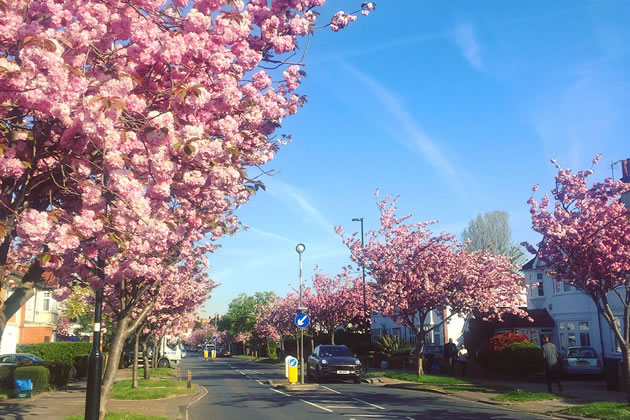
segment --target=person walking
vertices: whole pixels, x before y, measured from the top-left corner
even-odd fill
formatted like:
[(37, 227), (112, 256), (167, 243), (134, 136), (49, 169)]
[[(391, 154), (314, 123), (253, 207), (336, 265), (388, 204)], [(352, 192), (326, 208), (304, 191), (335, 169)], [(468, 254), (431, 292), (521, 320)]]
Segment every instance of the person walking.
[(558, 377), (560, 366), (558, 360), (558, 355), (556, 346), (551, 342), (548, 336), (544, 336), (542, 348), (543, 357), (545, 364), (545, 371), (549, 394), (552, 394), (552, 381), (558, 384), (559, 393), (562, 393), (562, 386)]
[(453, 342), (451, 337), (448, 342), (444, 348), (444, 357), (448, 365), (450, 375), (453, 375), (454, 371), (454, 367), (457, 356), (457, 346)]
[(466, 370), (468, 355), (468, 350), (466, 349), (464, 344), (461, 344), (460, 350), (459, 351), (457, 355), (457, 359), (462, 368), (462, 376), (466, 376)]

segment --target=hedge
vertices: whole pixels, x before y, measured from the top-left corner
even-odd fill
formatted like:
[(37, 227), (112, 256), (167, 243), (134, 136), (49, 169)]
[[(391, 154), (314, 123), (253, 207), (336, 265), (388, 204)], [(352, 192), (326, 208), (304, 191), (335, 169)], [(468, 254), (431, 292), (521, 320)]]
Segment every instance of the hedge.
[(489, 367), (496, 372), (513, 376), (526, 376), (533, 373), (539, 372), (543, 370), (543, 360), (541, 347), (534, 343), (528, 342), (515, 342), (500, 350), (490, 354), (489, 363)]
[(49, 370), (43, 366), (29, 366), (25, 367), (17, 367), (14, 372), (14, 379), (31, 379), (32, 383), (32, 387), (33, 392), (49, 391), (50, 387), (49, 384), (50, 374)]
[(14, 378), (13, 374), (15, 369), (15, 366), (4, 365), (6, 366), (0, 366), (0, 387), (8, 389), (12, 389), (14, 386)]
[(72, 376), (73, 366), (71, 363), (59, 362), (49, 362), (45, 364), (50, 373), (50, 384), (58, 388), (65, 387)]
[(73, 364), (76, 356), (89, 355), (92, 348), (92, 342), (53, 342), (51, 343), (23, 344), (17, 346), (17, 353), (28, 353), (33, 354), (49, 362), (63, 362)]
[(89, 355), (79, 355), (74, 357), (73, 365), (76, 370), (76, 374), (77, 378), (87, 377), (88, 369)]

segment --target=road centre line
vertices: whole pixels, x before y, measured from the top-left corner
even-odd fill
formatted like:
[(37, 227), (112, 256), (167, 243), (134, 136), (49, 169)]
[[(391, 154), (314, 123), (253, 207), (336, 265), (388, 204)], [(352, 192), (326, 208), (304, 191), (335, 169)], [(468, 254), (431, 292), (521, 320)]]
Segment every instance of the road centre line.
[(307, 404), (308, 404), (325, 411), (330, 412), (331, 412), (332, 414), (333, 410), (327, 408), (311, 402), (307, 401), (303, 399), (301, 399), (299, 400)]
[(321, 387), (337, 394), (342, 394), (342, 393), (326, 386), (321, 385)]
[(354, 399), (356, 401), (366, 404), (379, 409), (384, 410), (385, 410), (385, 408), (371, 403), (365, 401), (357, 398), (351, 398)]
[(259, 380), (257, 380), (255, 381), (261, 385), (266, 385), (264, 383)]

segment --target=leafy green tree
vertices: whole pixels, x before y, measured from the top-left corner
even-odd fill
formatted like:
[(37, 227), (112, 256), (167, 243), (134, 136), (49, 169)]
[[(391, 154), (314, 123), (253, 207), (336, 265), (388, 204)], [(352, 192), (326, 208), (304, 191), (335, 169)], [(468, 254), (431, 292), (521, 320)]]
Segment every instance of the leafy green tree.
[(509, 257), (514, 264), (521, 266), (526, 262), (526, 257), (521, 247), (517, 244), (513, 242), (511, 231), (509, 224), (509, 214), (504, 211), (492, 211), (478, 216), (469, 222), (462, 234), (462, 241), (469, 241), (466, 250), (472, 252), (472, 251), (485, 250), (489, 251), (496, 255), (504, 255)]
[(227, 313), (218, 321), (218, 330), (227, 332), (233, 336), (243, 333), (254, 333), (254, 328), (257, 318), (257, 307), (266, 306), (277, 297), (273, 292), (267, 291), (264, 292), (257, 292), (252, 296), (245, 294), (241, 294), (230, 302)]

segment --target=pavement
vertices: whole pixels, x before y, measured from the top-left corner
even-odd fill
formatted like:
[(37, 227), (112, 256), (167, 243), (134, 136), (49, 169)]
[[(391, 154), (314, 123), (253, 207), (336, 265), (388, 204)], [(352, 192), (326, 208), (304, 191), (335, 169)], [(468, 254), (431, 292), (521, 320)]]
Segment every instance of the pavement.
[[(63, 420), (71, 416), (84, 414), (86, 393), (86, 379), (69, 383), (66, 389), (53, 392), (46, 392), (37, 394), (30, 398), (18, 399), (8, 399), (0, 400), (0, 419), (7, 420), (29, 420), (33, 419)], [(151, 400), (110, 400), (107, 408), (109, 412), (116, 412), (139, 413), (175, 420), (185, 419), (187, 407), (204, 395), (206, 391), (202, 387), (198, 387), (197, 391), (194, 395), (180, 396)], [(118, 373), (116, 380), (130, 379), (131, 369), (121, 369)], [(138, 374), (142, 375), (141, 369)]]
[[(520, 411), (567, 418), (580, 418), (563, 414), (563, 411), (576, 405), (599, 401), (627, 402), (627, 395), (623, 392), (607, 390), (604, 380), (579, 379), (562, 380), (563, 390), (559, 400), (517, 403), (500, 403), (492, 400), (499, 392), (473, 390), (469, 391), (445, 391), (427, 385), (376, 376), (363, 379), (373, 386), (404, 389), (445, 394), (458, 398), (498, 406), (503, 406)], [(0, 418), (10, 420), (26, 420), (43, 418), (51, 420), (62, 420), (73, 415), (84, 414), (86, 380), (70, 383), (66, 390), (41, 393), (27, 399), (10, 399), (0, 400)], [(165, 398), (154, 400), (132, 401), (110, 400), (107, 411), (115, 412), (132, 412), (163, 417), (176, 420), (185, 419), (187, 408), (204, 396), (207, 391), (203, 387), (199, 387), (194, 395)], [(517, 383), (499, 379), (477, 378), (462, 378), (476, 384), (502, 388), (504, 392), (519, 389), (529, 392), (547, 392), (546, 383), (526, 382)], [(117, 380), (128, 379), (130, 375), (130, 369), (119, 370)], [(384, 372), (372, 368), (370, 372)]]

